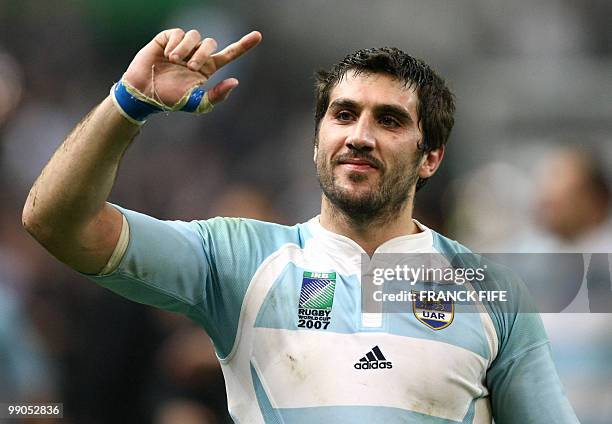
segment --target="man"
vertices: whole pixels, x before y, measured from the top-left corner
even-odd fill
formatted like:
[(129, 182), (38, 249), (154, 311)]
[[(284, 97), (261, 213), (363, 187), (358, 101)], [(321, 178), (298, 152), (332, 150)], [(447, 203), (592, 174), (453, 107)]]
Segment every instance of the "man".
[(230, 413), (238, 422), (471, 422), (524, 423), (577, 422), (556, 377), (545, 335), (537, 315), (492, 310), (458, 316), (441, 327), (426, 325), (413, 314), (364, 314), (360, 307), (360, 266), (362, 254), (436, 252), (451, 255), (466, 249), (411, 219), (415, 190), (438, 169), (453, 122), (454, 100), (444, 83), (427, 65), (393, 48), (361, 50), (318, 76), (314, 159), (323, 193), (321, 215), (306, 223), (288, 227), (253, 220), (222, 218), (190, 222), (162, 221), (106, 203), (122, 155), (149, 113), (162, 110), (208, 111), (237, 85), (235, 78), (223, 81), (205, 93), (199, 88), (216, 70), (254, 47), (262, 38), (256, 31), (216, 54), (214, 39), (201, 39), (197, 31), (165, 30), (139, 52), (109, 97), (79, 124), (50, 161), (32, 189), (24, 209), (23, 224), (54, 256), (106, 287), (136, 301), (185, 314), (202, 326), (213, 340), (226, 380)]
[(518, 240), (514, 249), (525, 252), (547, 252), (549, 257), (562, 257), (565, 263), (575, 262), (573, 273), (557, 271), (552, 279), (550, 272), (536, 269), (543, 274), (539, 281), (549, 281), (554, 285), (566, 285), (566, 290), (575, 293), (572, 301), (559, 313), (542, 315), (543, 322), (553, 346), (559, 374), (567, 390), (567, 394), (581, 420), (586, 423), (608, 423), (612, 414), (612, 390), (609, 377), (612, 373), (612, 365), (609, 360), (612, 355), (612, 335), (610, 331), (612, 304), (610, 261), (612, 249), (612, 192), (601, 155), (585, 146), (570, 145), (552, 148), (544, 158), (536, 163), (534, 210), (538, 229)]
[(571, 252), (609, 252), (612, 248), (612, 195), (605, 170), (605, 165), (601, 164), (596, 154), (583, 147), (570, 146), (553, 149), (538, 165), (538, 174), (535, 182), (537, 195), (535, 209), (537, 223), (543, 230), (538, 240), (526, 240), (531, 244), (552, 252), (564, 251)]

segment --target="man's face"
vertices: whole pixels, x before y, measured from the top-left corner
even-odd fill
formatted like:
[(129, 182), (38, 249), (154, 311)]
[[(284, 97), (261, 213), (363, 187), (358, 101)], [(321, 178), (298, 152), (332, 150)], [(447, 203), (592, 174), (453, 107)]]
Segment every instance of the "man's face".
[(587, 167), (590, 165), (574, 152), (563, 151), (543, 160), (538, 168), (540, 172), (537, 181), (537, 185), (539, 196), (536, 207), (536, 217), (539, 223), (555, 235), (566, 240), (572, 240), (580, 236), (585, 227), (585, 223), (590, 222), (590, 216), (599, 206), (590, 184)]
[(351, 70), (330, 93), (330, 102), (325, 115), (321, 121), (318, 136), (318, 144), (315, 150), (315, 159), (319, 181), (325, 196), (336, 206), (355, 219), (368, 219), (399, 211), (413, 194), (423, 154), (416, 148), (422, 138), (422, 133), (417, 124), (417, 110), (418, 100), (416, 92), (390, 76), (383, 74), (356, 74)]

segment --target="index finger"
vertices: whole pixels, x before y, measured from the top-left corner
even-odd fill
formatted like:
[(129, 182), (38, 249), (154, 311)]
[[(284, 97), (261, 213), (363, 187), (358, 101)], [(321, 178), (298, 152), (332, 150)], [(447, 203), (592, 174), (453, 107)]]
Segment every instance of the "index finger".
[(215, 68), (218, 69), (241, 56), (256, 46), (262, 40), (262, 35), (258, 31), (254, 31), (244, 36), (238, 41), (231, 44), (226, 47), (221, 51), (212, 55), (210, 58), (214, 60)]

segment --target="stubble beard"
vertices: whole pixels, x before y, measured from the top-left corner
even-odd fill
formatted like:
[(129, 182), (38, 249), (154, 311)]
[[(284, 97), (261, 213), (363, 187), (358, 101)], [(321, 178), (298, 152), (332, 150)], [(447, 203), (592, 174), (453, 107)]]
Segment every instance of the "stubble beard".
[[(322, 154), (318, 154), (316, 164), (319, 183), (325, 197), (329, 200), (334, 212), (338, 213), (354, 225), (360, 227), (367, 225), (379, 225), (390, 221), (399, 216), (407, 205), (411, 197), (418, 178), (418, 166), (421, 156), (417, 155), (414, 160), (404, 166), (396, 164), (397, 168), (388, 173), (383, 167), (378, 169), (379, 177), (376, 185), (358, 195), (349, 189), (341, 187), (338, 183), (334, 170), (338, 165), (332, 159), (331, 163), (325, 160)], [(354, 183), (360, 183), (372, 177), (361, 173), (353, 172), (348, 174), (348, 179)]]

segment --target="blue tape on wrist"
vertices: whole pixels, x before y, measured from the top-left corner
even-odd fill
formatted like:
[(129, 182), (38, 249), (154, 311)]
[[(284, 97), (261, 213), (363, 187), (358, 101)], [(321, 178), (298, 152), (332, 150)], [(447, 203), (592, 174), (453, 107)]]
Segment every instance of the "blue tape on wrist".
[(149, 115), (163, 111), (160, 107), (145, 102), (138, 99), (128, 92), (122, 81), (120, 81), (115, 84), (114, 93), (115, 98), (118, 104), (128, 116), (139, 122), (144, 122)]
[(205, 91), (200, 87), (196, 87), (191, 93), (187, 102), (180, 110), (187, 112), (195, 112), (198, 107), (205, 93)]

